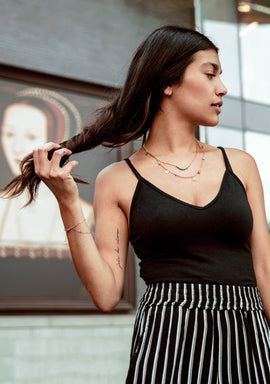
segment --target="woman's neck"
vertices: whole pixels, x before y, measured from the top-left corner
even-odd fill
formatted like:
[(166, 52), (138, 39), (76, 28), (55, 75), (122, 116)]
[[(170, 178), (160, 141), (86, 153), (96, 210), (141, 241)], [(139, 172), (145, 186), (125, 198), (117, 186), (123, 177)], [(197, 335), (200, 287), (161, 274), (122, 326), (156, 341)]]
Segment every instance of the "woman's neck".
[(166, 115), (160, 114), (155, 117), (155, 118), (151, 127), (149, 135), (145, 144), (149, 150), (155, 151), (155, 153), (160, 155), (175, 154), (179, 155), (182, 154), (184, 155), (193, 152), (196, 148), (195, 143), (194, 126), (188, 122), (182, 121), (178, 121), (175, 119), (170, 118), (166, 118)]

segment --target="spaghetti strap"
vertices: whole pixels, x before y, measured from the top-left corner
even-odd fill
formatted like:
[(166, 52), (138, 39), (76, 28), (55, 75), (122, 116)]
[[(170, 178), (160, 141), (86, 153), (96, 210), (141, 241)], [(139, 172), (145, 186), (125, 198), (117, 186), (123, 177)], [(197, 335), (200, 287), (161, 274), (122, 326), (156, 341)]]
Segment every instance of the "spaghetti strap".
[(131, 162), (129, 158), (125, 158), (127, 159), (124, 159), (130, 168), (137, 178), (138, 180), (142, 180), (142, 177), (136, 169)]
[(223, 154), (224, 159), (226, 167), (226, 168), (232, 172), (233, 172), (233, 171), (228, 158), (226, 152), (224, 148), (220, 146), (216, 147), (220, 149), (221, 149), (221, 150)]

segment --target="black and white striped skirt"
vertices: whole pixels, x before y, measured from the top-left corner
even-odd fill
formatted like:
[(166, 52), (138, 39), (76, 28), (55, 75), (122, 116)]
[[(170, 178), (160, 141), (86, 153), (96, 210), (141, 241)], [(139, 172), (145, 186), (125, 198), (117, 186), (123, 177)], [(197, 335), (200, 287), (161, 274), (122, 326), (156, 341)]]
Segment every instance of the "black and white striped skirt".
[(258, 287), (231, 285), (195, 284), (177, 283), (155, 283), (148, 286), (138, 309), (134, 329), (129, 369), (126, 384), (254, 384), (265, 384), (270, 383), (270, 331)]

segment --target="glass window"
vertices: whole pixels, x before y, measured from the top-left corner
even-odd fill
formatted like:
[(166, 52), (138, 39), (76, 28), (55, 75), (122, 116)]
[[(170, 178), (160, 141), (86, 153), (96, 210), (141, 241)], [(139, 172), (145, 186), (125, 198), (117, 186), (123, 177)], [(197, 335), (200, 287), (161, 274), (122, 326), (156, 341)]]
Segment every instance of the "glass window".
[[(249, 100), (259, 102), (265, 104), (270, 104), (270, 70), (269, 72), (270, 64), (270, 52), (269, 48), (270, 24), (259, 25), (255, 20), (249, 24), (242, 24), (240, 27), (240, 39), (242, 68), (243, 90), (243, 98)], [(269, 24), (270, 22), (270, 14), (269, 16)]]
[(259, 133), (250, 131), (245, 132), (245, 138), (246, 148), (247, 152), (251, 154), (254, 158), (257, 164), (261, 177), (263, 185), (264, 191), (266, 210), (268, 224), (270, 224), (270, 174), (269, 170), (270, 158), (270, 154), (269, 150), (270, 146), (270, 134)]
[(207, 127), (206, 129), (207, 131), (206, 136), (207, 142), (211, 145), (216, 146), (231, 147), (241, 149), (243, 149), (243, 134), (240, 130), (236, 130), (225, 127), (219, 126), (217, 127)]
[(241, 93), (239, 70), (238, 40), (237, 36), (238, 32), (237, 24), (221, 21), (207, 20), (207, 19), (203, 21), (203, 32), (218, 46), (219, 50), (219, 54), (221, 65), (223, 72), (222, 76), (222, 80), (228, 89), (228, 94), (231, 96), (235, 96), (239, 97)]

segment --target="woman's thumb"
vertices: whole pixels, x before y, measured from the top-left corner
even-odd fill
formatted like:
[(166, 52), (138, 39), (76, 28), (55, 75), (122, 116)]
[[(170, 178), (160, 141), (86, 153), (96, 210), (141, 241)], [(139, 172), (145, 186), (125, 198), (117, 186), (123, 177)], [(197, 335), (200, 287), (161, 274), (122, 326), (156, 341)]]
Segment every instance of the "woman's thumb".
[(64, 166), (64, 167), (67, 172), (70, 173), (72, 170), (73, 169), (78, 165), (78, 161), (74, 160), (69, 162)]

